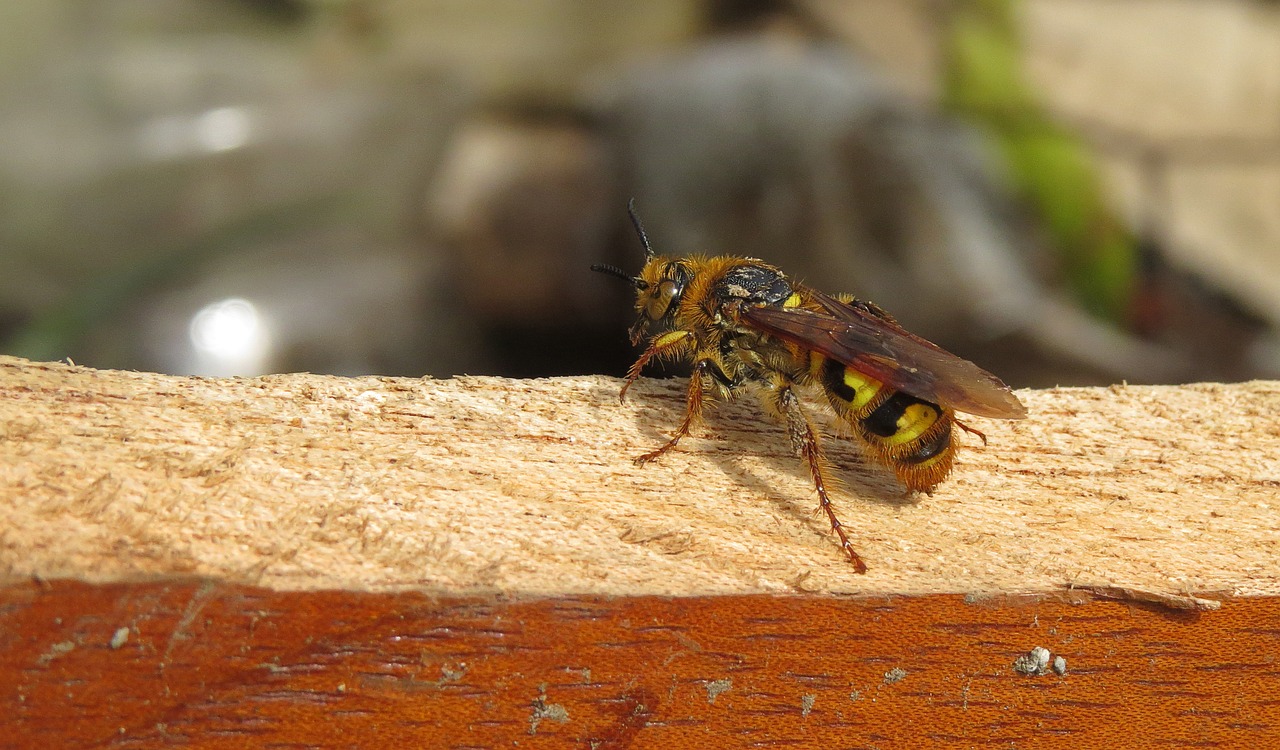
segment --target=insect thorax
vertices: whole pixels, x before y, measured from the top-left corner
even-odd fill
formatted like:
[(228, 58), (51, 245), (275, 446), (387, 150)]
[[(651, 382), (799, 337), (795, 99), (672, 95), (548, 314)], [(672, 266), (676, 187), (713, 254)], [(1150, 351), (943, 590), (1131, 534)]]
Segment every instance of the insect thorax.
[(723, 314), (717, 315), (713, 333), (720, 365), (729, 378), (738, 383), (767, 381), (771, 372), (781, 372), (793, 378), (803, 370), (803, 362), (782, 342), (754, 328), (738, 324), (730, 310), (742, 306), (784, 307), (794, 301), (797, 290), (779, 270), (758, 261), (747, 261), (727, 269), (712, 285), (709, 295), (715, 308)]
[(740, 301), (745, 304), (758, 305), (782, 306), (794, 292), (792, 285), (781, 272), (767, 265), (756, 262), (729, 268), (713, 287), (712, 295), (720, 305)]

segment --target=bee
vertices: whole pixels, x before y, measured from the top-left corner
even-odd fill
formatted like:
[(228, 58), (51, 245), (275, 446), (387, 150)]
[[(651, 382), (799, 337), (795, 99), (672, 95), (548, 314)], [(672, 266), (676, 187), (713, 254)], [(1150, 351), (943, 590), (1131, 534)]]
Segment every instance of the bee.
[(747, 387), (758, 392), (766, 407), (784, 423), (796, 453), (807, 463), (823, 511), (858, 573), (867, 571), (833, 509), (827, 489), (831, 483), (818, 432), (796, 393), (798, 387), (815, 386), (870, 457), (892, 471), (909, 490), (929, 493), (951, 473), (956, 452), (956, 426), (987, 440), (984, 434), (956, 420), (957, 411), (992, 418), (1022, 419), (1027, 410), (1005, 383), (987, 371), (904, 329), (878, 305), (846, 295), (832, 296), (804, 286), (759, 259), (729, 256), (675, 258), (656, 254), (631, 203), (628, 212), (644, 249), (645, 264), (637, 277), (609, 264), (591, 267), (635, 286), (637, 319), (628, 332), (633, 346), (647, 340), (647, 346), (626, 374), (620, 401), (648, 363), (655, 360), (691, 360), (685, 417), (666, 444), (635, 459), (638, 465), (653, 461), (676, 446), (698, 421), (708, 400), (728, 400)]

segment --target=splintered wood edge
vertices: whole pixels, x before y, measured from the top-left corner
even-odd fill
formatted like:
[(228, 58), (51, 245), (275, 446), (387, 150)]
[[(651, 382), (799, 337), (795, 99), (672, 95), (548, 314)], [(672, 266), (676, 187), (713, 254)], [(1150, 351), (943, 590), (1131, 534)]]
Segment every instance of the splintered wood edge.
[[(780, 429), (748, 401), (719, 407), (675, 452), (641, 468), (630, 459), (661, 444), (683, 415), (683, 381), (640, 381), (620, 405), (618, 379), (598, 376), (533, 380), (469, 377), (441, 380), (283, 375), (244, 379), (199, 379), (0, 359), (0, 568), (11, 580), (30, 576), (106, 582), (189, 575), (278, 589), (424, 590), (452, 594), (502, 592), (519, 595), (692, 595), (768, 593), (907, 594), (1050, 591), (1078, 587), (1187, 602), (1279, 593), (1280, 382), (1019, 391), (1032, 414), (1026, 421), (966, 420), (987, 434), (988, 446), (966, 438), (954, 475), (931, 496), (908, 496), (848, 440), (827, 438), (823, 443), (842, 486), (834, 493), (838, 511), (871, 571), (856, 575), (818, 514), (809, 478)], [(830, 433), (839, 427), (813, 409)]]

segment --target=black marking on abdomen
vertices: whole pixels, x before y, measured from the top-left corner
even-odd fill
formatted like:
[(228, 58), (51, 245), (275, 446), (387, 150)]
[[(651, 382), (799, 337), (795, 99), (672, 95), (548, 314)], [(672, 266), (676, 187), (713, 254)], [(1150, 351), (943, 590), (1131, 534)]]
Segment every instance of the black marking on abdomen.
[(832, 394), (846, 402), (852, 402), (856, 397), (856, 390), (845, 381), (845, 365), (832, 359), (826, 359), (822, 368), (822, 382)]
[(871, 434), (884, 438), (888, 438), (898, 432), (898, 422), (909, 406), (918, 403), (929, 403), (900, 391), (895, 393), (876, 408), (862, 420), (862, 424)]

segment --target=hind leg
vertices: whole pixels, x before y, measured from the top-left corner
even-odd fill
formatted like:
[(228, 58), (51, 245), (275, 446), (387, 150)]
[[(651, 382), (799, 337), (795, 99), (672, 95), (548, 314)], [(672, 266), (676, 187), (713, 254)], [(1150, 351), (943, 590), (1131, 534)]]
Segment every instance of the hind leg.
[(826, 463), (819, 444), (818, 433), (805, 413), (789, 382), (774, 383), (770, 389), (772, 405), (785, 421), (793, 446), (808, 465), (819, 499), (821, 508), (829, 519), (842, 547), (848, 555), (857, 573), (865, 573), (868, 568), (854, 549), (830, 501), (827, 490)]

